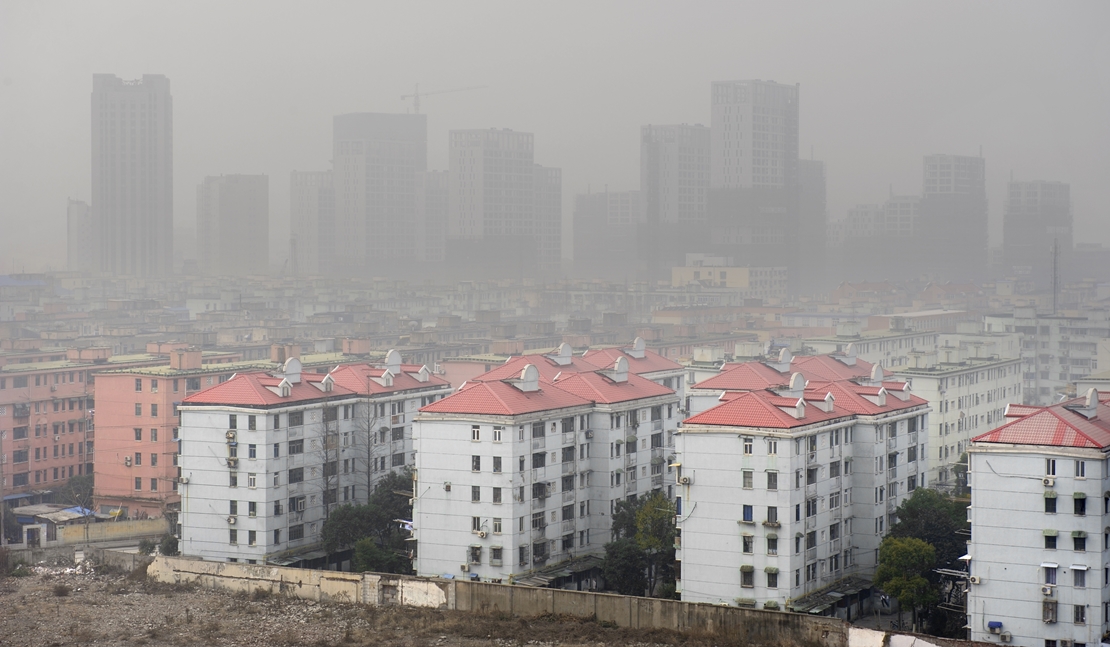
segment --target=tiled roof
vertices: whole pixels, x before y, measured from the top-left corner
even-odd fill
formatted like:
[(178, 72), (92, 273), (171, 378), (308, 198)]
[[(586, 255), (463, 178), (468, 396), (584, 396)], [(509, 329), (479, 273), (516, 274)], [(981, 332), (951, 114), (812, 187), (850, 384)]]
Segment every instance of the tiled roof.
[[(570, 363), (566, 365), (559, 365), (553, 358), (543, 355), (512, 356), (503, 364), (473, 379), (477, 381), (498, 381), (518, 377), (525, 366), (529, 364), (535, 365), (542, 379), (551, 380), (561, 373), (593, 372), (599, 367), (585, 361), (579, 356), (570, 357)], [(606, 368), (612, 365), (611, 361)]]
[(382, 378), (386, 372), (385, 368), (371, 366), (364, 364), (339, 366), (331, 374), (337, 385), (341, 385), (355, 392), (362, 394), (380, 394), (434, 387), (450, 386), (449, 382), (439, 376), (432, 374), (427, 382), (420, 382), (412, 373), (418, 373), (422, 367), (407, 365), (402, 367), (402, 372), (393, 376), (392, 386), (385, 386), (372, 378)]
[(468, 382), (455, 393), (420, 409), (421, 412), (434, 413), (477, 414), (510, 416), (592, 404), (589, 400), (561, 389), (554, 385), (541, 381), (537, 391), (522, 391), (511, 383), (499, 381), (483, 381), (481, 382)]
[(286, 405), (325, 399), (346, 395), (358, 394), (338, 384), (334, 385), (331, 392), (325, 392), (313, 385), (323, 380), (327, 376), (316, 374), (302, 373), (300, 382), (292, 384), (290, 397), (282, 397), (266, 387), (277, 388), (282, 381), (283, 377), (276, 377), (264, 372), (239, 374), (227, 381), (189, 396), (182, 402), (187, 405), (265, 406)]
[(864, 396), (869, 394), (873, 397), (878, 394), (878, 388), (861, 386), (849, 381), (829, 382), (815, 392), (822, 393), (831, 393), (834, 399), (836, 408), (857, 414), (871, 415), (929, 404), (925, 399), (911, 394), (905, 402), (893, 394), (887, 393), (884, 406), (877, 405)]
[(829, 414), (814, 406), (806, 406), (804, 418), (798, 419), (781, 410), (779, 406), (793, 406), (797, 398), (789, 399), (778, 396), (766, 391), (754, 391), (739, 394), (734, 398), (702, 413), (687, 419), (682, 426), (703, 425), (775, 428), (786, 429), (849, 416), (848, 412), (835, 410)]
[[(860, 377), (869, 378), (874, 364), (857, 358), (854, 365), (848, 365), (829, 355), (817, 355), (813, 356), (794, 356), (790, 369), (794, 372), (799, 372), (808, 380), (842, 380)], [(884, 370), (884, 375), (891, 375), (889, 371)]]
[(622, 382), (616, 382), (599, 372), (565, 374), (555, 381), (555, 385), (559, 388), (589, 400), (604, 403), (614, 403), (672, 394), (673, 390), (645, 378), (629, 373), (626, 380)]
[(773, 386), (785, 385), (789, 382), (790, 374), (781, 373), (761, 362), (747, 362), (740, 364), (734, 364), (729, 368), (714, 376), (697, 383), (693, 388), (720, 390), (761, 390)]
[(1110, 407), (1103, 403), (1097, 405), (1095, 418), (1089, 419), (1083, 414), (1068, 409), (1067, 406), (1083, 406), (1085, 399), (1081, 398), (1047, 407), (1029, 407), (1022, 405), (1020, 409), (1011, 404), (1009, 408), (1012, 415), (1017, 415), (1033, 408), (1032, 412), (973, 439), (973, 442), (1088, 448), (1110, 448)]
[(600, 349), (588, 350), (582, 355), (582, 359), (598, 368), (609, 368), (620, 357), (626, 358), (631, 372), (640, 375), (657, 372), (679, 370), (683, 369), (681, 365), (650, 350), (645, 349), (643, 358), (634, 357), (621, 348), (604, 348)]

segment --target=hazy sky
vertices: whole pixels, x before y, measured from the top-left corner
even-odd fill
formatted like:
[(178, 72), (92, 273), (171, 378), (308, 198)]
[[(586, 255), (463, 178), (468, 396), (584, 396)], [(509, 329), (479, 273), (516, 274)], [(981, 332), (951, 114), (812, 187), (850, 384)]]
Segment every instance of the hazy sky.
[(290, 171), (328, 169), (332, 115), (358, 111), (402, 112), (408, 108), (399, 98), (417, 83), (426, 91), (477, 85), (486, 89), (427, 97), (430, 168), (446, 168), (448, 129), (502, 127), (535, 133), (537, 163), (563, 168), (565, 217), (570, 218), (574, 194), (606, 186), (619, 190), (638, 187), (639, 126), (651, 123), (709, 123), (709, 87), (712, 80), (757, 78), (801, 85), (801, 153), (827, 162), (830, 218), (842, 218), (849, 206), (921, 190), (921, 157), (929, 152), (975, 154), (981, 145), (987, 162), (993, 240), (999, 243), (1002, 200), (1007, 177), (1071, 182), (1078, 241), (1110, 242), (1110, 51), (1108, 2), (724, 2), (381, 2), (0, 2), (0, 272), (65, 267), (65, 199), (90, 197), (90, 97), (93, 73), (113, 73), (128, 79), (155, 72), (169, 76), (174, 100), (175, 223), (195, 221), (195, 188), (203, 176), (224, 173), (267, 173), (270, 177), (273, 256), (284, 256), (288, 234), (288, 176)]

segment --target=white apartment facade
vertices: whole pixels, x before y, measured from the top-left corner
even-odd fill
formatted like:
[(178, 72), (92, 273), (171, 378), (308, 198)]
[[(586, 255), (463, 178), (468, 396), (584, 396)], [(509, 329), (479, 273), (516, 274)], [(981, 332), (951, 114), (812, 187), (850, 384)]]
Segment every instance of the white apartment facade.
[[(875, 572), (879, 544), (893, 522), (896, 508), (915, 489), (926, 485), (923, 463), (929, 406), (905, 388), (870, 387), (847, 381), (807, 385), (800, 374), (794, 374), (787, 388), (726, 394), (723, 404), (687, 420), (676, 436), (678, 474), (679, 588), (682, 600), (856, 617), (853, 596)], [(829, 607), (808, 596), (816, 591), (841, 593), (844, 606)]]
[(674, 391), (628, 372), (628, 362), (621, 358), (608, 370), (567, 374), (554, 380), (543, 378), (535, 366), (527, 364), (516, 378), (470, 382), (451, 396), (422, 409), (415, 422), (417, 482), (414, 503), (415, 571), (420, 575), (450, 575), (484, 581), (511, 582), (540, 567), (581, 555), (601, 553), (610, 538), (611, 515), (618, 501), (656, 491), (673, 491), (673, 470), (668, 474), (668, 456), (673, 456), (673, 432), (679, 421), (678, 398)]
[(711, 187), (716, 188), (782, 188), (796, 185), (798, 172), (799, 86), (756, 80), (712, 82), (711, 91)]
[(1110, 410), (1091, 389), (1084, 397), (1048, 407), (1011, 405), (1007, 413), (1010, 423), (974, 439), (969, 454), (972, 501), (967, 513), (973, 530), (968, 546), (969, 575), (967, 601), (970, 640), (1011, 644), (1023, 647), (1077, 647), (1099, 644), (1110, 629), (1110, 587), (1108, 497), (1110, 490)]

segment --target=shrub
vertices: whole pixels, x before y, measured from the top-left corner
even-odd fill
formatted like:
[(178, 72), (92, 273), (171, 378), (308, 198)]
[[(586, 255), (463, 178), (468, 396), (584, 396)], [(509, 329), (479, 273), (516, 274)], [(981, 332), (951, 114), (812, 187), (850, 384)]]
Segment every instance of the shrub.
[(71, 591), (71, 588), (65, 584), (60, 583), (53, 586), (53, 592), (54, 596), (59, 597), (64, 597), (68, 596)]
[(152, 555), (157, 545), (154, 540), (145, 538), (140, 540), (138, 547), (139, 554), (146, 555)]
[(165, 534), (162, 538), (159, 544), (159, 551), (162, 555), (169, 556), (175, 556), (179, 555), (178, 538), (171, 534)]

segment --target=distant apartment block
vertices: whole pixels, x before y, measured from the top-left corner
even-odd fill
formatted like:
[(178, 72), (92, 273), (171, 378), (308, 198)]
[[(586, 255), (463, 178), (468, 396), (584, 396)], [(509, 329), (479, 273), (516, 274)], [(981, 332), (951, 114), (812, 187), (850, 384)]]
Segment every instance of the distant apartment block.
[(700, 225), (705, 223), (707, 216), (707, 195), (710, 182), (711, 130), (704, 125), (649, 125), (641, 127), (640, 166), (640, 182), (646, 220), (653, 224), (671, 224)]
[(269, 188), (268, 177), (264, 175), (235, 175), (207, 176), (197, 188), (197, 247), (199, 270), (217, 276), (244, 276), (250, 274), (267, 274), (269, 269)]
[(331, 275), (336, 272), (334, 264), (337, 243), (335, 225), (335, 199), (333, 173), (329, 171), (305, 172), (292, 171), (290, 175), (290, 256), (293, 273), (298, 276)]
[(446, 253), (447, 224), (449, 211), (449, 171), (427, 171), (416, 175), (417, 202), (416, 212), (417, 218), (417, 229), (416, 233), (417, 247), (416, 260), (426, 263), (443, 263)]
[(1051, 289), (1055, 262), (1058, 271), (1063, 272), (1072, 259), (1073, 235), (1073, 217), (1069, 185), (1062, 182), (1034, 181), (1010, 181), (1008, 185), (1003, 218), (1003, 271), (1005, 275), (1032, 282), (1036, 288)]
[(798, 175), (799, 86), (781, 84), (771, 81), (746, 80), (713, 82), (711, 90), (712, 142), (711, 187), (728, 189), (749, 188), (784, 188), (797, 186)]
[(171, 273), (173, 258), (173, 113), (169, 79), (162, 75), (144, 75), (141, 80), (126, 81), (110, 74), (94, 74), (91, 100), (92, 118), (92, 214), (100, 230), (100, 270), (115, 274), (139, 276), (157, 276)]
[(961, 280), (982, 280), (987, 271), (988, 221), (985, 175), (985, 160), (981, 157), (953, 155), (926, 155), (923, 166), (923, 192), (919, 212), (919, 235), (914, 247), (920, 254), (914, 261), (922, 272), (941, 278)]
[(627, 277), (638, 276), (641, 270), (640, 263), (646, 259), (640, 259), (641, 239), (645, 235), (642, 191), (606, 191), (576, 195), (573, 217), (573, 249), (574, 261), (572, 269), (574, 275), (586, 279), (604, 278), (617, 280)]

